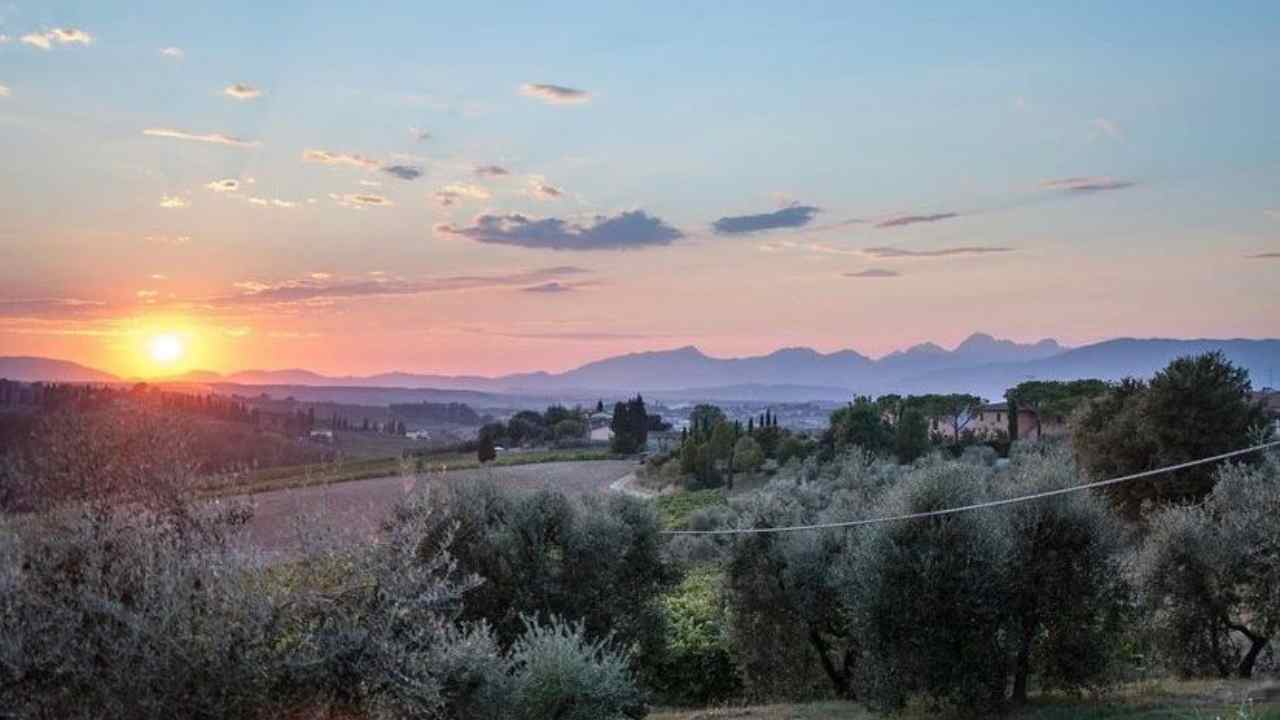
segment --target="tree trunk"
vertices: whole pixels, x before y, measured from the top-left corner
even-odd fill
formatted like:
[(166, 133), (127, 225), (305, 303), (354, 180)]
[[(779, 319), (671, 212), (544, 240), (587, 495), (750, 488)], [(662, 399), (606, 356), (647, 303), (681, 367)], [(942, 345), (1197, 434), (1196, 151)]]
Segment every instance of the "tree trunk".
[(1027, 688), (1030, 671), (1030, 663), (1035, 623), (1024, 621), (1023, 631), (1016, 659), (1015, 671), (1012, 700), (1019, 705), (1027, 703)]
[(857, 699), (849, 681), (849, 668), (848, 661), (851, 653), (845, 652), (845, 668), (836, 668), (831, 659), (829, 647), (816, 626), (810, 625), (809, 630), (809, 640), (817, 653), (824, 671), (827, 675), (837, 696), (850, 701)]
[(1250, 642), (1250, 648), (1240, 662), (1237, 668), (1237, 675), (1241, 678), (1247, 679), (1252, 677), (1254, 666), (1258, 658), (1269, 642), (1270, 638), (1262, 636), (1251, 631), (1243, 625), (1226, 622), (1227, 627), (1244, 635)]

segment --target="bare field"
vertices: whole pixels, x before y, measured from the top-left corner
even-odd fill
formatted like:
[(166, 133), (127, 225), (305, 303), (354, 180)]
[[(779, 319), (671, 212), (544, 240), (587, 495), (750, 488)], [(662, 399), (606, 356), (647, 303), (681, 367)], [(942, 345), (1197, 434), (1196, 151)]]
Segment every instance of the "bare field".
[(603, 460), (599, 461), (548, 462), (451, 470), (417, 475), (383, 477), (269, 491), (239, 497), (254, 503), (255, 513), (247, 528), (253, 544), (271, 553), (287, 552), (300, 546), (304, 532), (333, 533), (349, 543), (370, 539), (380, 523), (395, 503), (417, 487), (451, 481), (490, 479), (502, 483), (531, 488), (550, 486), (575, 494), (606, 491), (612, 482), (632, 472), (636, 466), (633, 460)]

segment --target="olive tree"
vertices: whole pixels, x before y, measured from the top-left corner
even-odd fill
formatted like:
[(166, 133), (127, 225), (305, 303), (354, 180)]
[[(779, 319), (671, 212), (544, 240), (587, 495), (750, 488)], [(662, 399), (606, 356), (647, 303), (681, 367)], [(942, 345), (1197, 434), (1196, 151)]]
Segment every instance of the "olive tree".
[(1138, 567), (1140, 585), (1150, 605), (1162, 652), (1182, 674), (1194, 674), (1209, 670), (1224, 677), (1234, 673), (1242, 677), (1251, 677), (1257, 659), (1280, 630), (1280, 500), (1280, 460), (1273, 454), (1258, 466), (1229, 465), (1218, 470), (1216, 486), (1202, 505), (1169, 507), (1152, 517)]
[[(732, 537), (725, 565), (735, 651), (749, 690), (758, 696), (813, 694), (812, 678), (825, 678), (829, 691), (839, 697), (856, 698), (858, 665), (861, 654), (859, 640), (848, 625), (839, 578), (833, 571), (858, 537), (854, 531), (824, 530), (811, 532), (742, 534)], [(897, 467), (876, 462), (868, 453), (858, 451), (845, 454), (820, 468), (812, 463), (793, 468), (754, 495), (734, 503), (730, 525), (744, 528), (810, 524), (862, 516), (873, 499), (898, 476)]]
[[(997, 513), (969, 512), (861, 527), (859, 540), (852, 545), (842, 569), (845, 607), (853, 632), (861, 646), (866, 699), (874, 706), (887, 709), (901, 708), (914, 693), (936, 702), (963, 708), (991, 708), (1004, 700), (1005, 672), (1004, 622), (1010, 580), (1007, 561), (1013, 545), (1005, 518)], [(926, 512), (970, 504), (985, 497), (990, 472), (968, 464), (932, 462), (919, 466), (892, 488), (874, 508), (875, 516), (892, 516)]]
[[(1012, 700), (1026, 702), (1029, 677), (1036, 676), (1042, 688), (1076, 690), (1105, 685), (1112, 676), (1125, 624), (1129, 618), (1130, 594), (1126, 579), (1126, 530), (1102, 497), (1086, 493), (1072, 493), (1013, 505), (1001, 510), (1009, 522), (1008, 599), (1006, 603), (1014, 658)], [(1000, 484), (1001, 495), (1008, 497), (1058, 490), (1079, 484), (1078, 475), (1065, 447), (1049, 444), (1014, 455), (1009, 482)]]
[(611, 634), (625, 647), (634, 648), (637, 666), (644, 667), (663, 652), (664, 626), (659, 596), (679, 581), (678, 571), (661, 555), (659, 517), (648, 502), (623, 495), (572, 498), (555, 489), (522, 490), (503, 487), (493, 482), (452, 483), (417, 496), (396, 509), (387, 526), (395, 532), (410, 532), (417, 538), (420, 563), (447, 548), (462, 573), (483, 578), (484, 582), (464, 595), (459, 604), (462, 621), (490, 623), (501, 646), (508, 649), (525, 630), (527, 616), (547, 622), (552, 616), (581, 624), (587, 636), (597, 641)]

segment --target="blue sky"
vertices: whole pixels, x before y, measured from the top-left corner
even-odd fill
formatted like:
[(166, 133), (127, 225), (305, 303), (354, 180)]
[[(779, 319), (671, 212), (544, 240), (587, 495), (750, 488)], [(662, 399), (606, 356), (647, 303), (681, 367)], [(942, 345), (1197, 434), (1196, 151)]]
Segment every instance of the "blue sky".
[[(169, 325), (191, 337), (189, 363), (216, 366), (306, 364), (328, 370), (514, 370), (564, 367), (612, 352), (693, 343), (715, 353), (756, 352), (791, 343), (880, 353), (924, 339), (953, 342), (978, 329), (1025, 340), (1051, 335), (1073, 344), (1116, 335), (1276, 335), (1276, 270), (1280, 248), (1280, 143), (1276, 142), (1279, 6), (1265, 3), (1061, 3), (1035, 9), (1021, 4), (744, 3), (730, 11), (675, 3), (530, 5), (226, 3), (195, 10), (161, 4), (47, 3), (0, 5), (0, 139), (8, 159), (0, 237), (0, 349), (66, 356), (134, 370), (137, 344)], [(720, 217), (769, 216), (790, 206), (813, 209), (797, 224), (731, 234), (711, 230)], [(530, 83), (581, 90), (572, 104), (520, 89)], [(252, 145), (200, 142), (190, 137), (217, 133)], [(393, 165), (422, 172), (407, 181), (383, 171)], [(221, 179), (236, 181), (231, 193), (206, 189)], [(551, 292), (524, 293), (530, 277)], [(304, 159), (321, 150), (337, 163)]]

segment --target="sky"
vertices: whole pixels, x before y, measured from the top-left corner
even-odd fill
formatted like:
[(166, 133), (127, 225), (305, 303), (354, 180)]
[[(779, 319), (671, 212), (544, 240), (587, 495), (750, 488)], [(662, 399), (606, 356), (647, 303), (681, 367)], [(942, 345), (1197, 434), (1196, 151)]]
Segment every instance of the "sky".
[(851, 348), (873, 357), (926, 340), (950, 346), (977, 330), (1025, 342), (1051, 336), (1070, 346), (1116, 337), (1273, 337), (1280, 334), (1280, 4), (1184, 2), (932, 3), (639, 3), (217, 3), (199, 10), (168, 3), (43, 2), (0, 4), (0, 354), (56, 357), (135, 377), (187, 371), (303, 367), (336, 375), (404, 371), (480, 374), (567, 369), (602, 356), (691, 345), (720, 356), (766, 353), (780, 347)]

